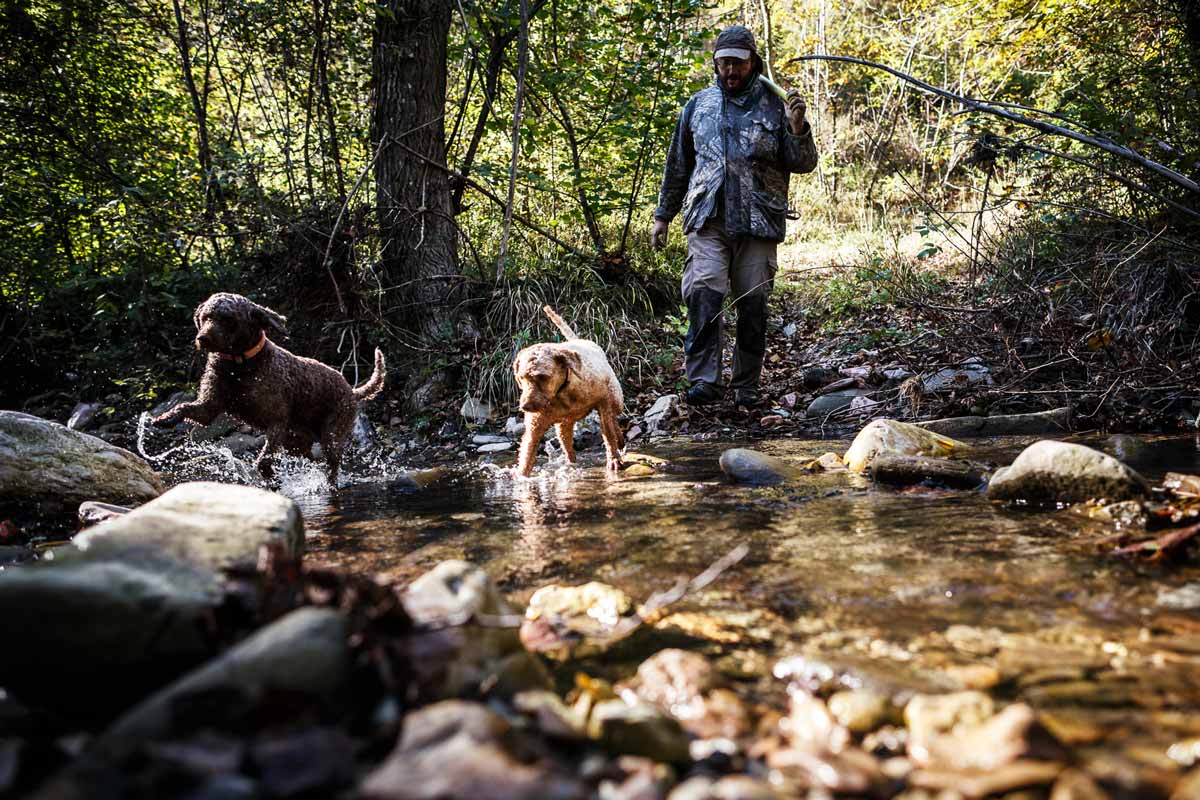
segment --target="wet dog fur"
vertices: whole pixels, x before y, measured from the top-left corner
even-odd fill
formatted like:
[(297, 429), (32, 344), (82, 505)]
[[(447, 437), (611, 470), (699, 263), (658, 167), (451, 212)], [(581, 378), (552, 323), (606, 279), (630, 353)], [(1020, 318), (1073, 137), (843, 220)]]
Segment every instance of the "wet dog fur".
[(343, 451), (353, 427), (358, 403), (375, 397), (385, 386), (385, 364), (382, 352), (376, 348), (373, 374), (365, 384), (353, 389), (339, 372), (315, 360), (293, 354), (267, 338), (267, 333), (284, 334), (287, 318), (238, 294), (215, 293), (195, 309), (195, 347), (208, 353), (197, 399), (169, 410), (152, 420), (156, 426), (169, 426), (187, 418), (205, 426), (224, 411), (265, 432), (267, 440), (255, 463), (263, 477), (273, 478), (272, 455), (279, 450), (310, 457), (313, 443), (320, 442), (331, 485), (336, 486)]
[(524, 348), (518, 354), (512, 366), (521, 392), (520, 407), (525, 414), (525, 427), (518, 463), (518, 473), (527, 477), (532, 471), (538, 445), (546, 431), (553, 425), (569, 462), (575, 463), (573, 439), (574, 424), (593, 410), (598, 411), (609, 470), (620, 470), (622, 463), (619, 453), (625, 441), (617, 419), (623, 408), (623, 395), (620, 385), (601, 348), (593, 342), (579, 338), (561, 317), (547, 305), (542, 308), (568, 341), (558, 343), (540, 343)]

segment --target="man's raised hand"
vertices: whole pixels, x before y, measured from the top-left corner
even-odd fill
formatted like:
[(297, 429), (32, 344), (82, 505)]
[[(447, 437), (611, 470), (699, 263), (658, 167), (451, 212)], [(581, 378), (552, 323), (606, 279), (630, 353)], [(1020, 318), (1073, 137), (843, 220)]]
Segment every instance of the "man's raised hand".
[(805, 130), (806, 122), (805, 118), (807, 106), (805, 101), (795, 89), (788, 91), (786, 102), (790, 127), (791, 131), (794, 135), (799, 135)]

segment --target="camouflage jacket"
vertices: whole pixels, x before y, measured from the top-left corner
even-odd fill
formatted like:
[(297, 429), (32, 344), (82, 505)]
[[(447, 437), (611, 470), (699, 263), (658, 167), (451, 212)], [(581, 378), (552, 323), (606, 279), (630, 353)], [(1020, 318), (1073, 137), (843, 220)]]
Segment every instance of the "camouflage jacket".
[(667, 158), (655, 218), (670, 221), (682, 210), (684, 234), (700, 229), (718, 211), (718, 192), (723, 189), (724, 225), (729, 236), (755, 236), (777, 242), (784, 240), (789, 174), (811, 172), (817, 164), (817, 154), (810, 128), (797, 137), (789, 131), (785, 104), (756, 77), (751, 87), (738, 95), (728, 95), (717, 81), (694, 95), (681, 112)]

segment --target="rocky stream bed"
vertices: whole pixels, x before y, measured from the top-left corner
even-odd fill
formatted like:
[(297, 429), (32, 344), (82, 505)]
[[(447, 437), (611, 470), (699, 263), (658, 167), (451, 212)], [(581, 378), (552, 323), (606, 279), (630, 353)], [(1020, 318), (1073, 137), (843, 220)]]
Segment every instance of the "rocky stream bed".
[[(1200, 446), (1195, 437), (1083, 437), (1064, 431), (1054, 415), (915, 426), (876, 420), (850, 440), (777, 439), (753, 442), (654, 437), (612, 478), (588, 451), (577, 468), (543, 459), (533, 479), (513, 478), (505, 448), (438, 470), (362, 469), (335, 489), (312, 485), (305, 474), (271, 492), (234, 467), (197, 482), (195, 454), (158, 474), (130, 452), (35, 417), (0, 411), (0, 533), (0, 796), (52, 798), (572, 798), (702, 800), (804, 797), (1200, 798), (1200, 576), (1192, 550), (1200, 511)], [(82, 531), (68, 540), (53, 530), (67, 512)]]

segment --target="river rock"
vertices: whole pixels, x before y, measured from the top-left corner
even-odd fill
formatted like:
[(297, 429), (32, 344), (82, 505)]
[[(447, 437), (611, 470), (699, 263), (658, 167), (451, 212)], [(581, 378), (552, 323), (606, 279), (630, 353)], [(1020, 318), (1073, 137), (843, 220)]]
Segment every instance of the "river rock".
[[(298, 507), (290, 498), (257, 488), (211, 482), (194, 482), (178, 485), (154, 501), (80, 533), (71, 542), (87, 561), (107, 560), (130, 564), (159, 564), (170, 560), (212, 572), (235, 567), (253, 568), (258, 560), (259, 549), (265, 545), (282, 544), (284, 555), (298, 559), (304, 551), (304, 526)], [(60, 552), (58, 558), (77, 556)]]
[(1002, 436), (1060, 435), (1071, 431), (1071, 410), (1068, 406), (1043, 412), (1007, 415), (954, 417), (915, 423), (920, 427), (946, 436), (960, 438)]
[(690, 778), (674, 788), (668, 796), (667, 800), (778, 800), (782, 797), (768, 782), (746, 775), (728, 775), (715, 780), (711, 777), (701, 776)]
[(345, 687), (350, 671), (350, 653), (347, 645), (348, 625), (342, 612), (325, 608), (305, 607), (293, 611), (249, 637), (224, 654), (157, 692), (116, 720), (95, 744), (98, 752), (121, 753), (140, 743), (164, 738), (187, 731), (175, 730), (176, 708), (188, 698), (216, 691), (237, 693), (242, 710), (255, 705), (270, 693), (289, 692), (309, 697), (330, 699)]
[(402, 596), (403, 607), (416, 624), (427, 626), (430, 630), (414, 637), (410, 659), (419, 685), (434, 698), (478, 693), (488, 686), (505, 695), (525, 689), (540, 688), (548, 684), (548, 677), (541, 663), (523, 649), (513, 624), (521, 617), (503, 598), (488, 575), (476, 565), (460, 560), (450, 560), (441, 563), (412, 582)]
[(1159, 589), (1156, 600), (1157, 606), (1178, 610), (1193, 610), (1200, 609), (1200, 582), (1191, 582), (1173, 589), (1163, 588)]
[(798, 476), (800, 472), (798, 468), (783, 460), (754, 450), (739, 448), (725, 450), (721, 455), (719, 461), (721, 470), (734, 482), (756, 485), (771, 485), (785, 482)]
[(986, 771), (996, 770), (1020, 758), (1033, 758), (1052, 761), (1066, 757), (1065, 749), (1043, 728), (1037, 724), (1034, 710), (1024, 703), (1016, 703), (983, 722), (973, 725), (962, 723), (949, 733), (910, 735), (908, 750), (910, 757), (919, 767), (963, 771), (975, 770)]
[(994, 500), (1023, 501), (1036, 504), (1074, 503), (1092, 499), (1117, 501), (1140, 498), (1149, 495), (1150, 487), (1142, 476), (1115, 458), (1083, 445), (1044, 439), (1027, 447), (1009, 467), (997, 470), (993, 475), (987, 491), (988, 497)]
[[(0, 571), (0, 641), (22, 643), (9, 649), (0, 661), (0, 684), (13, 688), (59, 684), (51, 698), (66, 701), (76, 689), (101, 701), (118, 698), (123, 690), (136, 690), (140, 682), (176, 674), (210, 654), (214, 645), (205, 634), (213, 608), (222, 600), (224, 568), (253, 568), (263, 545), (278, 545), (287, 556), (299, 557), (303, 549), (303, 527), (298, 509), (290, 499), (256, 488), (212, 483), (191, 483), (178, 486), (155, 500), (79, 533), (69, 546), (57, 547), (50, 558), (21, 569)], [(106, 684), (106, 694), (96, 695), (93, 681)], [(81, 684), (77, 678), (85, 670), (90, 680)]]
[(599, 702), (592, 709), (587, 726), (589, 737), (598, 741), (612, 753), (644, 756), (657, 761), (681, 763), (689, 760), (688, 737), (677, 721), (654, 706), (640, 703), (630, 704), (618, 699)]
[(368, 775), (360, 786), (360, 795), (368, 800), (442, 800), (446, 798), (485, 798), (492, 800), (569, 800), (586, 797), (587, 793), (577, 781), (543, 762), (519, 760), (520, 742), (508, 722), (485, 706), (458, 700), (447, 700), (411, 712), (406, 716), (400, 741), (382, 765)]
[(549, 585), (539, 588), (530, 598), (520, 630), (520, 640), (528, 650), (558, 659), (591, 655), (603, 651), (624, 637), (622, 631), (636, 627), (639, 621), (632, 618), (636, 608), (631, 598), (619, 588), (594, 581), (578, 586)]
[(91, 427), (97, 414), (103, 407), (101, 403), (79, 403), (74, 408), (67, 422), (67, 428), (79, 431), (86, 430)]
[(474, 434), (471, 439), (472, 444), (477, 445), (488, 445), (506, 443), (511, 442), (508, 437), (495, 434)]
[(994, 704), (990, 696), (980, 691), (966, 691), (935, 695), (918, 695), (910, 699), (904, 710), (904, 716), (910, 735), (910, 748), (914, 742), (928, 742), (939, 734), (952, 731), (959, 726), (970, 727), (976, 726), (991, 718), (994, 712)]
[(835, 693), (828, 699), (828, 709), (837, 722), (853, 733), (862, 734), (875, 730), (892, 717), (895, 711), (889, 694), (868, 690), (855, 690)]
[(1018, 789), (1048, 785), (1054, 782), (1064, 768), (1062, 764), (1028, 760), (1019, 760), (998, 769), (985, 771), (970, 771), (914, 770), (908, 777), (908, 785), (920, 789), (951, 792), (953, 797), (980, 798), (996, 796)]
[(660, 396), (644, 415), (643, 420), (646, 432), (651, 433), (658, 431), (664, 422), (676, 411), (679, 400), (678, 395), (674, 394)]
[(41, 418), (13, 411), (0, 411), (0, 503), (35, 504), (47, 501), (73, 509), (86, 500), (126, 504), (142, 503), (160, 495), (165, 490), (161, 478), (142, 459), (130, 452), (94, 437)]
[(823, 418), (830, 414), (850, 407), (856, 398), (864, 397), (870, 394), (869, 390), (853, 388), (834, 391), (815, 398), (806, 409), (806, 416), (812, 418)]
[(977, 384), (992, 385), (993, 382), (988, 368), (976, 360), (967, 360), (958, 368), (945, 368), (923, 379), (923, 390), (927, 393), (933, 393), (965, 387)]
[(882, 455), (942, 457), (961, 455), (970, 449), (966, 444), (911, 424), (889, 419), (877, 419), (869, 423), (860, 431), (842, 458), (851, 472), (864, 472), (876, 457)]
[(86, 501), (80, 505), (77, 514), (78, 521), (81, 529), (87, 528), (116, 517), (126, 514), (131, 511), (130, 507), (94, 501)]
[(686, 731), (701, 739), (721, 738), (733, 740), (748, 732), (750, 726), (748, 713), (740, 698), (734, 693), (719, 687), (718, 674), (704, 657), (696, 653), (672, 648), (668, 648), (657, 653), (639, 666), (633, 685), (634, 691), (639, 698), (660, 708), (675, 718)]
[(982, 486), (986, 479), (986, 469), (968, 461), (915, 456), (878, 455), (870, 463), (869, 472), (875, 481), (889, 485), (904, 486), (927, 482), (953, 488), (972, 489)]
[(464, 401), (460, 409), (461, 416), (468, 422), (472, 424), (482, 424), (487, 422), (493, 415), (493, 407), (489, 404), (479, 398), (468, 396)]

